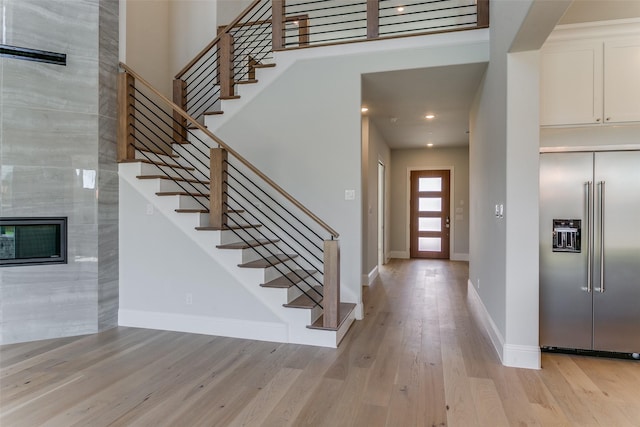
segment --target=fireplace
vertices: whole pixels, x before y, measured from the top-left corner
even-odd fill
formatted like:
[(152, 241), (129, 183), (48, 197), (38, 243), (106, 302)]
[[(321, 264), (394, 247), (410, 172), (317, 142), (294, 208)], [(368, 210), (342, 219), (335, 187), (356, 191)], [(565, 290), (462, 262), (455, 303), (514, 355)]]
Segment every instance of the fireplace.
[(37, 218), (0, 218), (0, 267), (9, 266), (44, 264), (62, 264), (67, 263), (67, 217), (39, 217)]

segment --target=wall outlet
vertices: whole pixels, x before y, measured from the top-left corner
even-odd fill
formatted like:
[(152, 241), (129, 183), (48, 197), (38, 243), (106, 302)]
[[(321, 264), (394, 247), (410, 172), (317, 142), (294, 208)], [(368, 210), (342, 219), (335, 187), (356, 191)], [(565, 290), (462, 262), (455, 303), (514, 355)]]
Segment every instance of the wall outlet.
[(480, 289), (480, 278), (478, 278), (477, 281), (477, 289)]
[(186, 293), (185, 297), (185, 301), (186, 305), (192, 305), (193, 303), (193, 297), (192, 293)]
[(154, 213), (154, 206), (151, 204), (147, 204), (146, 207), (146, 215), (153, 215)]

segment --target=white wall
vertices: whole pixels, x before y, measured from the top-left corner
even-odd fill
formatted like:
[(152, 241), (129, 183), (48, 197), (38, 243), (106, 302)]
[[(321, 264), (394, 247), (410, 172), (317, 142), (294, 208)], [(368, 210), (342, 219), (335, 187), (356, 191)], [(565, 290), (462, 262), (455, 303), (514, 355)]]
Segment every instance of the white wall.
[(169, 0), (170, 36), (169, 41), (170, 63), (169, 67), (172, 75), (176, 74), (217, 36), (217, 11), (218, 5), (216, 0)]
[(127, 40), (121, 41), (125, 46), (124, 58), (127, 64), (153, 85), (166, 95), (170, 95), (172, 91), (172, 77), (170, 65), (171, 52), (170, 47), (170, 7), (169, 0), (126, 0), (126, 30), (124, 34)]
[[(454, 260), (468, 260), (469, 252), (469, 152), (468, 147), (392, 150), (391, 155), (391, 190), (390, 194), (391, 202), (391, 256), (398, 258), (409, 258), (409, 193), (408, 170), (447, 169), (451, 170), (452, 185), (451, 190), (451, 227), (450, 258)], [(456, 212), (457, 208), (462, 212)]]
[[(488, 55), (485, 30), (472, 31), (346, 46), (319, 48), (295, 52), (285, 52), (276, 56), (277, 67), (284, 70), (276, 80), (258, 94), (237, 114), (227, 119), (216, 132), (219, 136), (260, 168), (340, 233), (342, 297), (346, 301), (361, 303), (362, 239), (362, 195), (360, 93), (361, 74), (365, 73), (468, 63), (486, 62)], [(356, 200), (344, 201), (345, 189), (356, 189)]]
[[(388, 248), (390, 224), (390, 205), (389, 196), (390, 192), (391, 152), (384, 138), (375, 125), (366, 115), (362, 120), (362, 158), (363, 186), (362, 190), (363, 198), (362, 212), (363, 218), (363, 240), (362, 244), (363, 258), (363, 285), (367, 285), (376, 275), (378, 263), (378, 178), (378, 165), (381, 161), (385, 166), (385, 189), (386, 197), (384, 209), (385, 213), (384, 217), (385, 221), (384, 229), (385, 233), (385, 240)], [(388, 254), (384, 254), (385, 259)]]
[[(505, 365), (535, 368), (539, 367), (538, 328), (538, 159), (537, 146), (539, 142), (538, 121), (538, 55), (536, 51), (509, 53), (520, 29), (551, 28), (547, 21), (557, 22), (563, 12), (550, 2), (536, 1), (494, 1), (491, 6), (491, 60), (473, 106), (470, 121), (471, 232), (470, 241), (470, 292), (479, 296), (493, 343)], [(504, 218), (495, 218), (495, 204), (504, 204)], [(545, 22), (539, 25), (529, 25), (530, 18)], [(544, 38), (537, 34), (535, 38), (541, 45)], [(531, 5), (536, 6), (535, 13), (528, 13)], [(553, 8), (544, 13), (547, 6)]]

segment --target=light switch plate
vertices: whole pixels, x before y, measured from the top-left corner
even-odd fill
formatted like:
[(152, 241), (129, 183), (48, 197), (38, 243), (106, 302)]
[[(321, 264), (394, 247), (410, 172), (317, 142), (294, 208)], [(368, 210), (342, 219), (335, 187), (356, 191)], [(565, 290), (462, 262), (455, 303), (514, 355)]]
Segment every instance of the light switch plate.
[(345, 200), (355, 200), (355, 190), (345, 190)]

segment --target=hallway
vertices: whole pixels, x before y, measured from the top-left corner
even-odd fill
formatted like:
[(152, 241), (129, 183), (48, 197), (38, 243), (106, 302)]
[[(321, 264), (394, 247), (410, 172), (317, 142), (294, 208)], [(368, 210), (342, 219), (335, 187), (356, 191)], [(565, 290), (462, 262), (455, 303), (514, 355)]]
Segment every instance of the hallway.
[(542, 371), (503, 368), (484, 334), (473, 321), (466, 302), (468, 267), (466, 262), (392, 260), (372, 286), (364, 290), (366, 319), (355, 323), (338, 350), (333, 349), (253, 341), (174, 332), (119, 328), (95, 335), (2, 346), (0, 350), (0, 426), (90, 426), (228, 426), (445, 426), (636, 426), (640, 425), (640, 394), (636, 393), (640, 377), (640, 368), (637, 362), (544, 354)]

